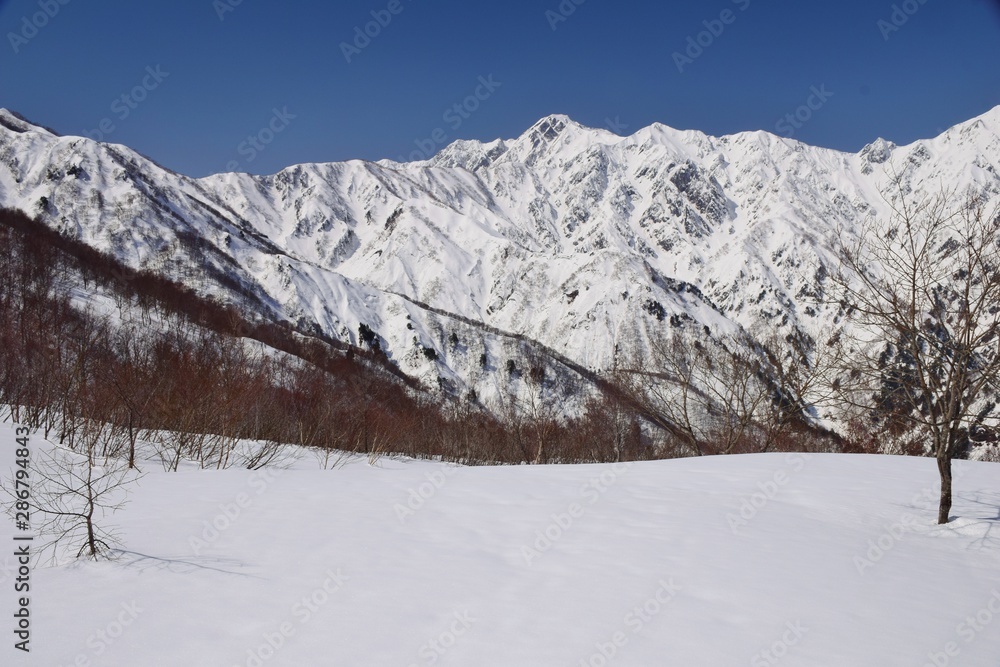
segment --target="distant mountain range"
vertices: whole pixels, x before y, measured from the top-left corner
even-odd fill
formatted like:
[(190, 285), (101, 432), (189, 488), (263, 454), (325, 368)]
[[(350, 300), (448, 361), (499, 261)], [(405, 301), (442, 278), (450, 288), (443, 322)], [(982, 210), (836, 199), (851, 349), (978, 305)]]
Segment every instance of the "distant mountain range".
[(578, 378), (611, 366), (617, 349), (642, 354), (651, 333), (666, 326), (716, 340), (742, 332), (752, 338), (777, 337), (798, 353), (834, 326), (835, 311), (816, 304), (835, 265), (834, 242), (838, 233), (852, 234), (868, 216), (888, 217), (891, 208), (883, 197), (891, 166), (915, 197), (949, 186), (1000, 198), (1000, 107), (933, 138), (901, 147), (879, 138), (856, 155), (815, 147), (760, 131), (717, 137), (655, 124), (627, 137), (581, 126), (564, 116), (545, 117), (516, 139), (488, 142), (458, 141), (424, 163), (358, 162), (295, 165), (269, 177), (230, 173), (195, 179), (172, 172), (124, 146), (59, 135), (0, 109), (0, 206), (23, 210), (63, 233), (111, 253), (130, 266), (151, 268), (264, 319), (280, 320), (354, 344), (378, 345), (401, 370), (429, 385), (489, 397), (506, 362), (536, 356)]

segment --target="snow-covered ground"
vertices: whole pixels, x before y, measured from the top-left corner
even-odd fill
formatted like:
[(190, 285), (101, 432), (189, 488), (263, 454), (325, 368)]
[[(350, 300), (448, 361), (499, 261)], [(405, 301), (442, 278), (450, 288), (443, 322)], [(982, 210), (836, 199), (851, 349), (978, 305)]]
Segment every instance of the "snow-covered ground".
[[(28, 656), (13, 649), (14, 528), (6, 518), (0, 530), (0, 610), (6, 621), (0, 665), (62, 666), (393, 666), (430, 665), (530, 667), (625, 665), (914, 667), (950, 665), (994, 667), (1000, 663), (1000, 464), (959, 462), (954, 523), (935, 527), (936, 470), (932, 460), (866, 456), (777, 454), (710, 458), (623, 465), (458, 468), (430, 462), (357, 460), (335, 470), (323, 470), (306, 454), (287, 470), (259, 472), (241, 470), (164, 472), (149, 462), (127, 508), (115, 516), (126, 551), (118, 561), (34, 568), (31, 575), (32, 651)], [(14, 466), (13, 428), (0, 424), (0, 471)]]

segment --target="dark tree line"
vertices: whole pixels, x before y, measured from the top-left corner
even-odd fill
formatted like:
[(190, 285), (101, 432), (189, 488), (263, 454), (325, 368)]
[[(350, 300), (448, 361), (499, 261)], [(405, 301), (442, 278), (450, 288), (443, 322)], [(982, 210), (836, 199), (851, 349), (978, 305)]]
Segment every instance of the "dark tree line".
[(392, 367), (380, 349), (350, 347), (275, 324), (252, 321), (234, 308), (200, 297), (190, 289), (149, 272), (129, 270), (112, 257), (57, 233), (16, 211), (0, 211), (0, 404), (10, 406), (11, 416), (70, 448), (103, 458), (119, 457), (136, 467), (138, 443), (152, 442), (166, 468), (175, 471), (182, 461), (194, 461), (204, 467), (261, 466), (270, 462), (284, 444), (368, 454), (372, 458), (391, 453), (476, 464), (607, 461), (648, 456), (635, 413), (618, 417), (628, 423), (612, 433), (605, 418), (606, 402), (594, 398), (587, 416), (567, 420), (543, 390), (544, 369), (535, 368), (527, 379), (526, 399), (512, 393), (506, 410), (486, 410), (475, 397), (449, 398), (421, 387)]
[(284, 443), (313, 448), (327, 464), (342, 452), (364, 453), (372, 460), (390, 453), (473, 464), (610, 462), (699, 455), (779, 451), (880, 451), (882, 425), (901, 421), (914, 404), (900, 388), (914, 364), (889, 364), (897, 371), (877, 373), (884, 383), (873, 410), (858, 413), (844, 433), (833, 435), (814, 427), (815, 403), (834, 394), (844, 403), (844, 386), (821, 341), (806, 351), (784, 340), (758, 341), (736, 338), (719, 342), (663, 322), (641, 355), (623, 355), (598, 381), (579, 414), (566, 415), (564, 377), (553, 372), (541, 358), (517, 357), (494, 369), (497, 391), (485, 406), (475, 391), (459, 398), (406, 377), (385, 357), (376, 331), (359, 322), (363, 347), (354, 347), (199, 296), (191, 289), (149, 272), (130, 270), (116, 260), (17, 212), (0, 210), (0, 401), (17, 421), (43, 430), (47, 436), (89, 456), (120, 458), (135, 468), (140, 443), (152, 445), (167, 470), (191, 460), (204, 467), (263, 466), (272, 461)]

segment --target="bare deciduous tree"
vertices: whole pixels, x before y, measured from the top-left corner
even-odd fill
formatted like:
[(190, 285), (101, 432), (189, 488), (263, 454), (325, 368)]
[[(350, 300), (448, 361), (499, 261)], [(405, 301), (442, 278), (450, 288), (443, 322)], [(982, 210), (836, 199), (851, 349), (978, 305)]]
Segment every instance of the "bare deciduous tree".
[(79, 453), (59, 448), (51, 451), (35, 451), (32, 472), (34, 480), (30, 503), (32, 515), (40, 535), (49, 539), (42, 551), (50, 550), (53, 561), (58, 560), (67, 550), (77, 558), (84, 557), (96, 560), (110, 558), (117, 536), (102, 523), (106, 517), (123, 506), (127, 498), (128, 487), (137, 477), (136, 471), (128, 469), (126, 461), (113, 457), (98, 463), (97, 452), (92, 449)]
[(710, 436), (700, 407), (707, 398), (698, 386), (702, 354), (698, 343), (689, 344), (679, 336), (656, 335), (650, 338), (648, 356), (631, 360), (628, 368), (619, 373), (623, 384), (637, 406), (647, 419), (685, 444), (692, 454), (699, 456), (708, 453)]
[(988, 391), (995, 391), (1000, 365), (1000, 217), (997, 210), (988, 211), (980, 197), (960, 198), (950, 191), (913, 201), (901, 178), (895, 177), (893, 190), (886, 198), (893, 210), (888, 220), (870, 220), (854, 240), (842, 240), (840, 251), (843, 268), (834, 280), (852, 328), (838, 339), (847, 362), (840, 379), (840, 394), (851, 404), (863, 406), (884, 419), (910, 428), (923, 437), (937, 460), (941, 483), (938, 523), (948, 523), (952, 504), (952, 461), (973, 426), (995, 418), (994, 406), (986, 400)]

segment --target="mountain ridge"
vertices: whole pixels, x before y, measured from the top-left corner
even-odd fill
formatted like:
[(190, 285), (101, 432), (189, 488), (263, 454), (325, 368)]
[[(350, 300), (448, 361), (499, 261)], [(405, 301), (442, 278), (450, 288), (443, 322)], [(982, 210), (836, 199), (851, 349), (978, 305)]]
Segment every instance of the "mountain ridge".
[(168, 170), (125, 146), (57, 135), (0, 109), (0, 204), (39, 216), (47, 225), (115, 255), (131, 266), (152, 268), (224, 301), (258, 309), (261, 316), (289, 322), (358, 345), (360, 324), (378, 333), (384, 351), (401, 369), (430, 385), (494, 396), (508, 380), (483, 371), (482, 354), (493, 368), (526, 355), (561, 356), (584, 369), (607, 369), (624, 348), (641, 358), (651, 336), (674, 330), (715, 338), (772, 336), (798, 341), (785, 352), (802, 355), (836, 321), (836, 313), (821, 304), (825, 278), (835, 260), (834, 240), (841, 229), (851, 233), (868, 217), (890, 214), (883, 192), (890, 167), (915, 194), (930, 193), (943, 182), (995, 196), (1000, 192), (1000, 111), (998, 107), (929, 139), (902, 146), (878, 138), (856, 154), (816, 147), (758, 130), (719, 137), (655, 124), (624, 137), (582, 125), (559, 113), (542, 118), (515, 139), (453, 142), (429, 160), (413, 163), (353, 161), (293, 165), (267, 177), (228, 172), (195, 179)]

